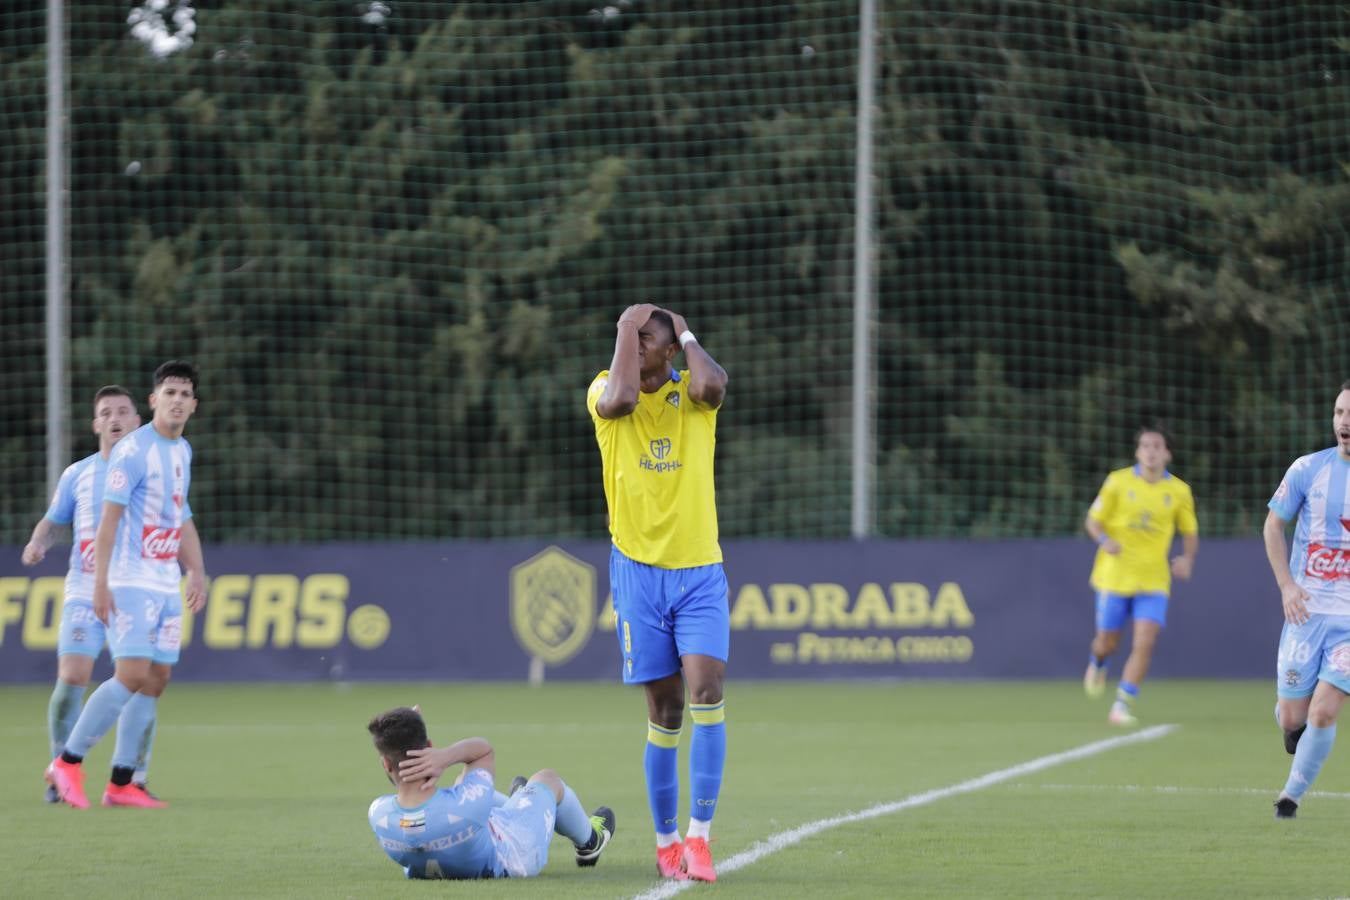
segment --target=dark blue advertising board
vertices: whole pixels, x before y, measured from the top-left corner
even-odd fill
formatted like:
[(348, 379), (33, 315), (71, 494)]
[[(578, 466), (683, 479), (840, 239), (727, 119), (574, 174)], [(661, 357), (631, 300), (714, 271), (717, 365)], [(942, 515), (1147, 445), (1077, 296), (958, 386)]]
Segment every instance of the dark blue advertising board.
[[(208, 547), (209, 599), (205, 610), (184, 624), (185, 644), (175, 678), (205, 681), (332, 680), (524, 680), (531, 672), (549, 679), (620, 679), (608, 577), (609, 545), (601, 542), (457, 542), (343, 545)], [(1083, 539), (1009, 541), (724, 542), (732, 632), (729, 674), (737, 678), (1055, 678), (1081, 675), (1093, 629), (1093, 603), (1087, 580), (1094, 548)], [(1264, 677), (1273, 674), (1281, 617), (1279, 599), (1259, 539), (1205, 541), (1191, 582), (1177, 583), (1152, 674), (1158, 677)], [(19, 565), (19, 547), (0, 548), (0, 682), (45, 682), (54, 677), (65, 555), (55, 551), (35, 570)]]

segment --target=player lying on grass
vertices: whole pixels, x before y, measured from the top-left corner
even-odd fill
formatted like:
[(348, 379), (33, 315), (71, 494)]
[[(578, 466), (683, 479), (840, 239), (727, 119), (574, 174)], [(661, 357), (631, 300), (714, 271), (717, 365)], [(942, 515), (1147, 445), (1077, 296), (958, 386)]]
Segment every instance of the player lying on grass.
[[(463, 739), (443, 748), (433, 748), (418, 706), (397, 708), (378, 715), (367, 725), (387, 776), (398, 792), (378, 798), (369, 807), (368, 820), (385, 853), (404, 869), (406, 877), (460, 879), (527, 877), (539, 874), (547, 862), (550, 841), (555, 831), (574, 842), (577, 866), (594, 866), (615, 832), (615, 816), (609, 808), (600, 806), (588, 817), (573, 790), (551, 769), (538, 770), (529, 780), (517, 776), (509, 798), (494, 789), (494, 750), (487, 740), (477, 737)], [(447, 767), (465, 765), (453, 787), (437, 789), (437, 781)]]

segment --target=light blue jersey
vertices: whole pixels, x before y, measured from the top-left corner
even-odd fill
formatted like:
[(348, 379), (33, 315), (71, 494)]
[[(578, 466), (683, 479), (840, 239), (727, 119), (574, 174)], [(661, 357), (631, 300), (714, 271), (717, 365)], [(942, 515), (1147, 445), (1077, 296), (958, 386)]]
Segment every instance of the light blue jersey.
[(385, 853), (403, 868), (408, 879), (467, 879), (534, 876), (544, 867), (554, 826), (557, 804), (550, 789), (533, 783), (518, 791), (502, 806), (498, 806), (491, 773), (483, 769), (472, 769), (455, 787), (439, 789), (425, 804), (409, 810), (400, 806), (396, 795), (381, 796), (370, 805), (368, 820)]
[(1291, 576), (1309, 595), (1307, 606), (1310, 613), (1343, 616), (1350, 615), (1350, 463), (1341, 457), (1337, 448), (1333, 447), (1299, 458), (1289, 469), (1268, 505), (1284, 522), (1297, 518), (1289, 563)]
[(65, 582), (65, 600), (92, 602), (94, 567), (94, 541), (101, 514), (105, 479), (108, 463), (98, 452), (67, 467), (60, 479), (45, 518), (54, 524), (72, 527), (72, 542), (68, 572)]
[(121, 439), (114, 448), (108, 466), (103, 497), (105, 501), (125, 506), (124, 518), (118, 530), (110, 566), (108, 583), (110, 587), (131, 587), (166, 594), (178, 594), (181, 575), (178, 556), (183, 524), (193, 516), (187, 500), (190, 481), (191, 447), (184, 438), (170, 440), (159, 434), (152, 423), (143, 426)]

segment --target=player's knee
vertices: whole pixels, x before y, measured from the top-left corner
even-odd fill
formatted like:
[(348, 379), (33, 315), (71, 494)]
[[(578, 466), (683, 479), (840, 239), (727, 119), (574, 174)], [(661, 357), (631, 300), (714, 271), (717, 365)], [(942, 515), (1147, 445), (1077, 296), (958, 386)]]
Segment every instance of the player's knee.
[(1321, 702), (1315, 697), (1308, 711), (1307, 723), (1318, 728), (1325, 728), (1336, 724), (1341, 707), (1341, 703), (1327, 702)]
[(723, 687), (720, 681), (715, 683), (703, 684), (695, 686), (691, 685), (690, 692), (690, 702), (697, 705), (708, 705), (720, 703), (723, 699)]
[(133, 692), (138, 692), (146, 683), (149, 677), (150, 668), (149, 659), (132, 658), (116, 659), (114, 676), (124, 687)]
[(152, 664), (149, 669), (147, 675), (140, 688), (139, 692), (155, 698), (161, 696), (170, 679), (171, 667), (160, 664)]
[(539, 783), (548, 787), (553, 793), (556, 799), (560, 801), (562, 796), (563, 788), (563, 781), (556, 771), (551, 769), (546, 768), (538, 771), (529, 779), (529, 783)]
[(89, 658), (72, 654), (60, 656), (58, 664), (58, 677), (62, 682), (75, 687), (87, 687), (91, 681), (93, 665), (93, 660)]
[(1288, 709), (1282, 706), (1279, 711), (1277, 719), (1280, 729), (1287, 731), (1293, 731), (1304, 726), (1307, 722), (1308, 718), (1306, 712), (1296, 711)]

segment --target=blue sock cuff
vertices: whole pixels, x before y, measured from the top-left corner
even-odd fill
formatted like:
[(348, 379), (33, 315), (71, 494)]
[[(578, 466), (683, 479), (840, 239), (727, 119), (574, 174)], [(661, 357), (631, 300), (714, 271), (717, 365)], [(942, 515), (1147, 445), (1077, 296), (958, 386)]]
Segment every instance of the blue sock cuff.
[(1119, 685), (1119, 690), (1133, 697), (1137, 697), (1139, 694), (1139, 687), (1135, 684), (1122, 681)]

